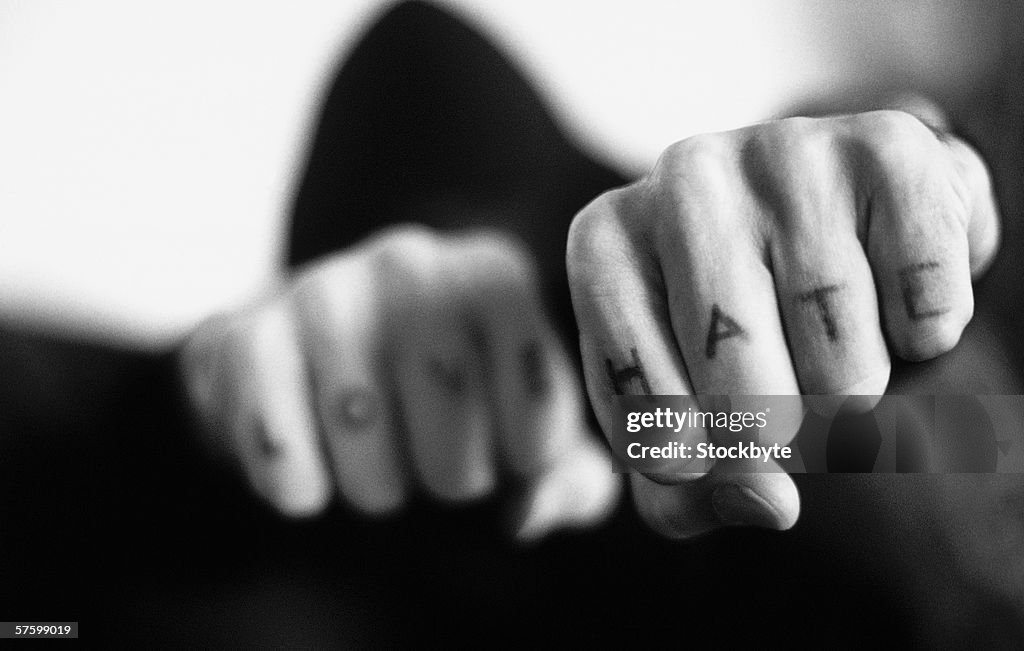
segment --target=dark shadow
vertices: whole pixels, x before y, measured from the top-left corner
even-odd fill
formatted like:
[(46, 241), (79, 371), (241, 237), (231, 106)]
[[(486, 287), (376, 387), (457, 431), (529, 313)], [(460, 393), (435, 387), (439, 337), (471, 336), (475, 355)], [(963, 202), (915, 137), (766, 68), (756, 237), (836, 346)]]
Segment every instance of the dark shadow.
[(865, 412), (860, 414), (840, 413), (834, 418), (828, 433), (826, 448), (826, 465), (829, 473), (840, 472), (853, 473), (872, 472), (881, 446), (881, 436), (878, 425), (872, 412)]
[(936, 444), (939, 455), (939, 469), (944, 472), (959, 473), (991, 473), (997, 470), (999, 453), (995, 428), (985, 407), (975, 395), (948, 395), (938, 402), (935, 432)]
[(564, 258), (568, 227), (575, 213), (598, 194), (627, 180), (620, 174), (592, 160), (567, 139), (540, 98), (504, 55), (457, 18), (424, 2), (404, 2), (385, 12), (339, 67), (326, 96), (293, 207), (288, 263), (294, 265), (339, 249), (389, 224), (415, 222), (441, 228), (481, 226), (503, 229), (524, 241), (540, 263), (548, 299), (562, 323), (572, 323)]

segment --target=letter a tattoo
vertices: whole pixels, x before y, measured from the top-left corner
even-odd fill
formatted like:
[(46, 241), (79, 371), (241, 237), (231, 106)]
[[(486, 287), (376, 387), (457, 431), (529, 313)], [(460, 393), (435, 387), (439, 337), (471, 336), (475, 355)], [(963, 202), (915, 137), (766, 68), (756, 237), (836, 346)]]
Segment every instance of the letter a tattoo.
[(724, 339), (735, 337), (739, 337), (746, 338), (747, 334), (743, 328), (732, 318), (722, 311), (717, 302), (712, 308), (711, 321), (708, 332), (705, 352), (708, 359), (713, 359), (717, 351), (718, 342)]

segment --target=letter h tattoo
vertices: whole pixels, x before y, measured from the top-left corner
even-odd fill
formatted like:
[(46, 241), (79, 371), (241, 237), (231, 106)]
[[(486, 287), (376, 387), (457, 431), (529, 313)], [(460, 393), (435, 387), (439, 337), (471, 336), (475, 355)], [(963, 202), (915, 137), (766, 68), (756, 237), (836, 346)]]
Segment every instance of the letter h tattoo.
[(631, 350), (633, 365), (617, 370), (610, 359), (606, 359), (606, 367), (616, 395), (635, 395), (640, 394), (653, 395), (651, 388), (644, 373), (642, 364), (639, 358), (637, 350), (634, 346)]

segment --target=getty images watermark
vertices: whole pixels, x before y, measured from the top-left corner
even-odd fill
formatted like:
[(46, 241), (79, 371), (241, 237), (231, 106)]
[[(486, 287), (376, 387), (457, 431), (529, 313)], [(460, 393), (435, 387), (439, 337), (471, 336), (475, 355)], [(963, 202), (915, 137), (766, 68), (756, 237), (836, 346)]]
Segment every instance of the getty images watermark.
[(738, 472), (832, 473), (842, 472), (881, 473), (1024, 473), (1024, 395), (838, 396), (616, 396), (611, 444), (616, 471), (655, 474), (703, 473), (716, 466)]

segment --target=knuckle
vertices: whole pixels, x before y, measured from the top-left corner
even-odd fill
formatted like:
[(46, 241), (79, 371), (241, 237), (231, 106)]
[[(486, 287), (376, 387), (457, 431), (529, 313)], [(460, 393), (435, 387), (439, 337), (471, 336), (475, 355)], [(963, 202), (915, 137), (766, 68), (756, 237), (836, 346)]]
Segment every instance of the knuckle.
[[(803, 152), (820, 153), (822, 137), (826, 132), (820, 125), (826, 124), (828, 120), (802, 117), (792, 117), (764, 123), (750, 127), (747, 131), (746, 143), (753, 145), (762, 158), (759, 162), (766, 165), (784, 155), (788, 158)], [(810, 158), (806, 156), (795, 156), (799, 159)]]
[[(665, 235), (664, 230), (674, 231), (698, 226), (700, 222), (695, 220), (695, 216), (701, 214), (700, 207), (716, 202), (718, 197), (726, 196), (730, 189), (729, 161), (732, 151), (724, 134), (701, 134), (678, 142), (668, 147), (659, 159), (648, 180), (647, 186), (650, 190), (657, 210), (652, 211), (638, 210), (635, 218), (646, 219), (645, 227), (653, 232), (657, 239)], [(658, 216), (673, 215), (673, 219), (663, 219)]]
[(578, 213), (572, 221), (568, 233), (566, 251), (566, 263), (571, 285), (577, 283), (602, 246), (603, 232), (606, 228), (605, 220), (608, 216), (606, 195), (601, 195)]
[(759, 222), (752, 218), (753, 211), (731, 209), (751, 195), (773, 206), (787, 202), (793, 190), (803, 186), (808, 168), (827, 151), (821, 144), (823, 139), (813, 119), (796, 118), (766, 123), (735, 131), (695, 136), (675, 144), (662, 156), (652, 176), (654, 188), (652, 196), (654, 210), (639, 211), (649, 220), (656, 220), (645, 225), (650, 241), (674, 246), (704, 246), (690, 243), (719, 241), (733, 235), (737, 230), (755, 236), (760, 230)]
[(596, 276), (606, 273), (624, 254), (628, 247), (628, 236), (623, 221), (623, 205), (630, 200), (631, 189), (625, 188), (603, 193), (577, 214), (570, 226), (566, 249), (566, 263), (571, 287), (589, 286)]
[(909, 113), (898, 110), (883, 110), (857, 115), (857, 141), (868, 150), (872, 159), (886, 169), (911, 170), (917, 167), (921, 157), (930, 154), (932, 149), (940, 144), (928, 127), (917, 118)]
[(364, 256), (342, 254), (300, 274), (280, 296), (280, 307), (292, 321), (300, 339), (307, 337), (310, 332), (320, 331), (327, 323), (340, 328), (344, 315), (363, 315), (368, 296), (377, 288), (373, 267)]
[(536, 283), (536, 263), (524, 243), (512, 235), (496, 231), (484, 231), (468, 235), (453, 243), (451, 251), (460, 257), (465, 270), (471, 274), (470, 280), (472, 284), (496, 291), (510, 290), (515, 291), (534, 287)]
[(822, 199), (821, 193), (828, 191), (832, 181), (827, 176), (834, 167), (831, 157), (834, 149), (831, 145), (833, 133), (827, 120), (806, 118), (790, 118), (753, 127), (741, 145), (740, 157), (746, 188), (768, 209), (767, 216), (778, 226), (790, 233), (795, 226), (798, 233), (807, 221), (820, 219), (820, 212), (809, 208)]
[(665, 150), (656, 165), (656, 174), (659, 173), (670, 179), (677, 178), (687, 178), (704, 174), (720, 166), (725, 161), (726, 149), (723, 135), (714, 133), (696, 135), (674, 143)]
[[(828, 121), (803, 117), (781, 120), (773, 124), (774, 128), (764, 130), (762, 146), (765, 157), (764, 163), (768, 169), (775, 168), (789, 176), (788, 181), (800, 181), (805, 177), (807, 172), (821, 165), (829, 155), (831, 138), (831, 132), (825, 126)], [(780, 169), (779, 162), (783, 163)]]
[(426, 274), (435, 266), (439, 246), (438, 237), (429, 227), (416, 224), (407, 224), (388, 229), (378, 236), (370, 245), (373, 252), (377, 269), (386, 273), (395, 273), (404, 275), (419, 276)]
[(885, 141), (892, 141), (913, 142), (923, 137), (934, 138), (927, 126), (919, 119), (910, 113), (900, 110), (891, 109), (868, 112), (861, 115), (863, 128), (872, 134), (876, 140)]
[(438, 236), (431, 227), (422, 224), (412, 223), (406, 223), (389, 227), (381, 231), (374, 239), (375, 243), (386, 248), (397, 248), (402, 250), (412, 248), (426, 248), (433, 245)]

